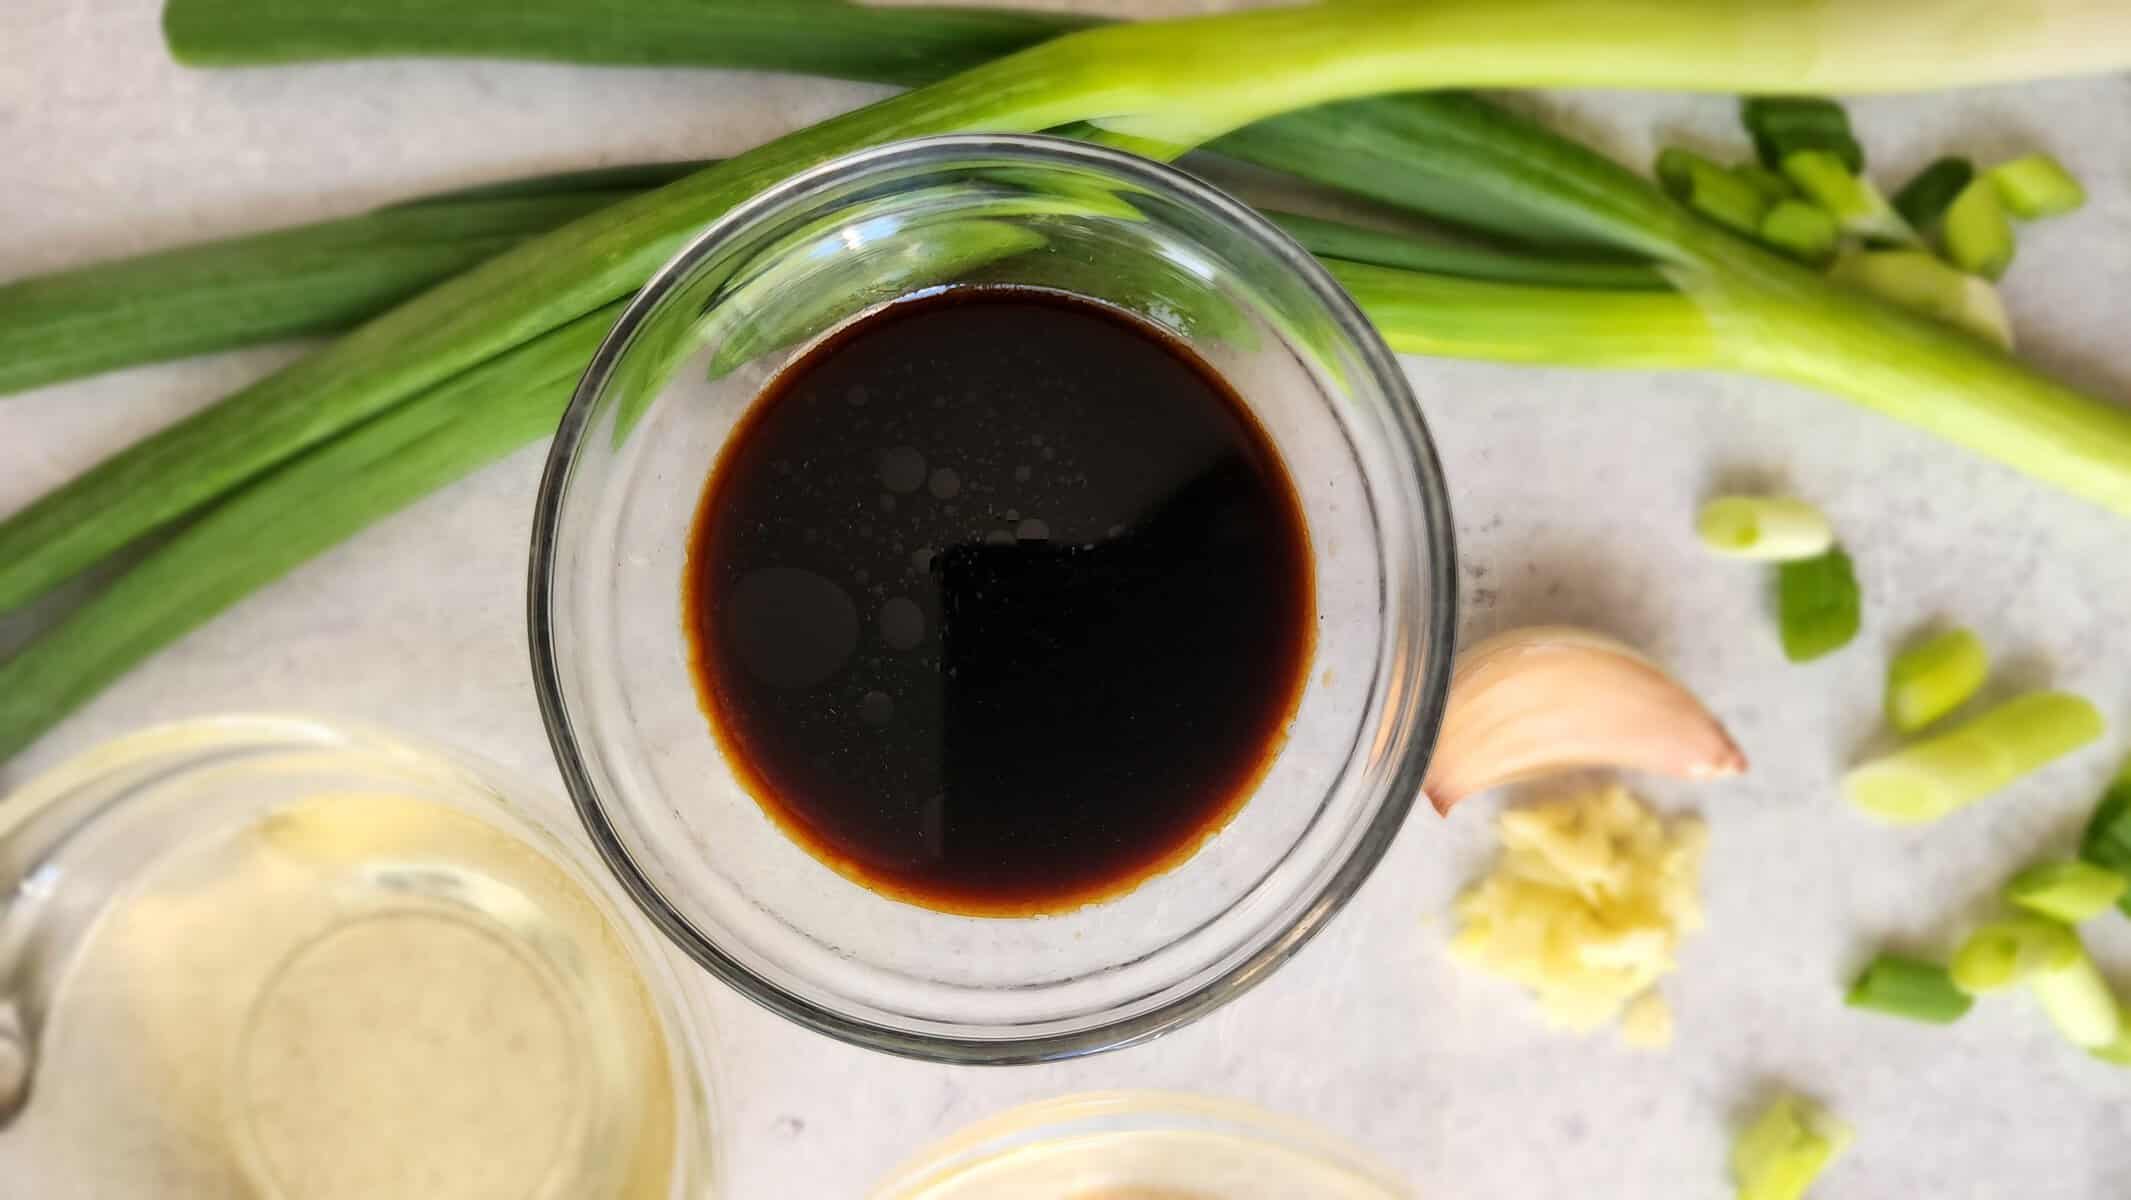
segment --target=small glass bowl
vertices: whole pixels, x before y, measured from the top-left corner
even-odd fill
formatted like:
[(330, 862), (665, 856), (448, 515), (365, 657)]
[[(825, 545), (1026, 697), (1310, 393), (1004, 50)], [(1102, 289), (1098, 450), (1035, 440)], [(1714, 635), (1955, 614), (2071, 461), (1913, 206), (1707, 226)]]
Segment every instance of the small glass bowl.
[[(1236, 996), (1293, 953), (1354, 893), (1388, 846), (1416, 797), (1447, 693), (1456, 595), (1449, 508), (1440, 469), (1403, 374), (1356, 306), (1306, 252), (1249, 208), (1182, 172), (1114, 150), (1047, 137), (949, 136), (882, 146), (806, 171), (736, 208), (695, 240), (641, 291), (599, 350), (559, 428), (537, 502), (530, 569), (530, 641), (538, 696), (558, 764), (594, 843), (654, 922), (705, 968), (776, 1013), (843, 1040), (912, 1057), (979, 1064), (1036, 1061), (1113, 1048), (1166, 1031)], [(1309, 680), (1281, 751), (1241, 810), (1188, 860), (1121, 896), (1059, 915), (999, 918), (950, 915), (886, 898), (847, 880), (781, 833), (724, 761), (694, 691), (680, 602), (690, 526), (711, 464), (765, 384), (825, 333), (897, 299), (972, 283), (1050, 289), (1119, 308), (1174, 335), (1229, 380), (1274, 442), (1300, 495), (1311, 538), (1319, 623)]]
[(1036, 1200), (1105, 1197), (1177, 1200), (1218, 1197), (1222, 1200), (1407, 1200), (1411, 1193), (1394, 1174), (1350, 1145), (1312, 1126), (1240, 1103), (1181, 1093), (1118, 1091), (1069, 1096), (1030, 1104), (974, 1124), (920, 1154), (873, 1188), (870, 1200)]
[(601, 869), (520, 804), (526, 787), (499, 770), (361, 727), (264, 714), (189, 721), (147, 729), (89, 750), (0, 799), (0, 1181), (7, 1196), (322, 1197), (507, 1195), (554, 1200), (696, 1200), (713, 1194), (712, 1113), (699, 1017), (668, 956)]

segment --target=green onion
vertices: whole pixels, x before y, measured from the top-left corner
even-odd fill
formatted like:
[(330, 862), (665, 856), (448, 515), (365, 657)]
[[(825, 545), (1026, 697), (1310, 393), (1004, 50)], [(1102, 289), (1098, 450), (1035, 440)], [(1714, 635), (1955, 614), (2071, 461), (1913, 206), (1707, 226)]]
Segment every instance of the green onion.
[(1741, 122), (1752, 136), (1761, 161), (1771, 168), (1778, 168), (1792, 152), (1815, 151), (1830, 153), (1853, 175), (1864, 171), (1864, 150), (1853, 135), (1846, 112), (1832, 100), (1810, 97), (1750, 97), (1741, 102)]
[(1794, 1096), (1784, 1095), (1773, 1102), (1736, 1138), (1731, 1155), (1731, 1167), (1737, 1186), (1737, 1200), (1802, 1200), (1810, 1186), (1854, 1140), (1852, 1129), (1817, 1106)]
[(1979, 995), (2021, 983), (2041, 971), (2061, 969), (2072, 964), (2082, 953), (2076, 936), (2064, 924), (2042, 917), (2022, 915), (1990, 922), (1974, 930), (1951, 959), (1949, 975), (1954, 985), (1966, 994)]
[(2074, 938), (2075, 953), (2067, 963), (2038, 970), (2026, 978), (2027, 987), (2057, 1030), (2074, 1045), (2091, 1050), (2109, 1048), (2123, 1036), (2122, 1008), (2095, 964)]
[(1781, 639), (1785, 655), (1792, 662), (1804, 662), (1822, 657), (1850, 643), (1861, 625), (1861, 593), (1848, 555), (1838, 546), (1816, 557), (1781, 563), (1778, 580), (1778, 610)]
[[(2113, 39), (2055, 37), (2046, 21), (1978, 42), (1931, 20), (1925, 0), (1819, 14), (1775, 28), (1720, 5), (1674, 15), (1655, 53), (1630, 8), (1557, 0), (1519, 22), (1544, 38), (1505, 37), (1501, 11), (1483, 0), (1444, 0), (1424, 7), (1392, 4), (1258, 12), (1084, 33), (842, 117), (572, 223), (393, 310), (326, 350), (151, 438), (0, 523), (0, 610), (39, 593), (145, 533), (180, 519), (343, 432), (628, 293), (692, 231), (744, 196), (803, 166), (878, 140), (948, 130), (1053, 128), (1094, 117), (1110, 134), (1178, 147), (1255, 117), (1317, 100), (1399, 88), (1522, 83), (1891, 90), (2115, 69), (2128, 55)], [(1614, 163), (1468, 95), (1434, 93), (1327, 105), (1223, 137), (1218, 149), (1472, 226), (1555, 245), (1601, 246), (1654, 258), (1679, 292), (1582, 292), (1385, 273), (1370, 277), (1388, 310), (1422, 318), (1391, 340), (1486, 356), (1510, 344), (1509, 328), (1483, 329), (1486, 314), (1564, 331), (1572, 345), (1518, 351), (1525, 359), (1588, 350), (1612, 362), (1739, 370), (1831, 390), (2131, 515), (2131, 420), (2116, 410), (1694, 220)], [(705, 33), (685, 46), (655, 20), (621, 21), (578, 0), (347, 1), (299, 7), (276, 0), (174, 0), (169, 17), (195, 61), (267, 61), (396, 52), (481, 53), (740, 64), (804, 66), (873, 78), (933, 79), (990, 53), (935, 32), (924, 55), (909, 52), (919, 28), (948, 29), (940, 13), (882, 8), (864, 13), (730, 0), (671, 0), (673, 13)], [(1455, 316), (1426, 306), (1464, 284), (1486, 302)], [(2071, 0), (2093, 10), (2059, 18), (2131, 26), (2109, 0)], [(824, 16), (873, 23), (823, 52)], [(1909, 31), (1897, 57), (1871, 31), (1890, 19)], [(1022, 16), (985, 18), (1020, 29), (1002, 42), (1047, 34)], [(452, 425), (429, 435), (464, 447), (483, 435)], [(63, 705), (9, 696), (48, 723)], [(1533, 298), (1560, 306), (1536, 317), (1512, 311)], [(1788, 44), (1813, 64), (1802, 72), (1777, 51)], [(720, 22), (753, 22), (755, 44)], [(1599, 309), (1616, 295), (1630, 302), (1616, 315)]]
[(287, 463), (221, 500), (0, 666), (0, 759), (6, 758), (66, 712), (140, 660), (264, 583), (428, 492), (552, 432), (591, 354), (621, 310), (613, 304), (469, 371)]
[(1890, 823), (1920, 823), (1940, 819), (2062, 756), (2099, 738), (2104, 728), (2100, 713), (2086, 700), (2068, 693), (2044, 692), (2017, 697), (1956, 728), (1849, 771), (1842, 785), (1848, 801), (1860, 810)]
[[(1488, 5), (1478, 3), (1269, 11), (1093, 31), (802, 132), (665, 190), (608, 210), (451, 284), (219, 406), (162, 432), (0, 524), (0, 609), (40, 593), (124, 543), (183, 514), (286, 456), (600, 299), (621, 295), (689, 229), (775, 176), (856, 144), (948, 128), (1056, 126), (1078, 113), (1192, 110), (1192, 123), (1212, 128), (1315, 96), (1425, 82), (1507, 82), (1523, 71), (1561, 84), (1629, 75), (1628, 63), (1589, 51), (1618, 42), (1622, 25), (1599, 4), (1565, 9), (1547, 48), (1506, 48)], [(2001, 361), (1981, 358), (1883, 312), (1848, 304), (1735, 248), (1708, 243), (1652, 210), (1623, 171), (1468, 98), (1405, 97), (1276, 123), (1307, 131), (1387, 112), (1437, 136), (1382, 189), (1478, 211), (1531, 216), (1692, 263), (1698, 301), (1724, 335), (1704, 365), (1759, 372), (1840, 392), (2131, 513), (2131, 422), (2122, 413)], [(2108, 65), (2108, 53), (2015, 37), (1934, 64), (1931, 82)], [(524, 21), (566, 30), (585, 13), (561, 3), (490, 3), (441, 6), (438, 16), (478, 40)], [(241, 18), (260, 4), (202, 2), (230, 19), (213, 27), (239, 42), (288, 44), (291, 16), (269, 3), (256, 29)], [(1906, 74), (1876, 55), (1816, 59), (1844, 87), (1897, 87)], [(1768, 60), (1758, 53), (1698, 64), (1668, 62), (1663, 78), (1683, 86), (1700, 73), (1750, 84)], [(1265, 88), (1262, 69), (1299, 37), (1343, 49), (1312, 60), (1289, 87)], [(1738, 31), (1719, 10), (1701, 10), (1677, 35), (1715, 47)], [(1318, 148), (1324, 172), (1369, 171), (1377, 161), (1340, 139)], [(1191, 57), (1188, 47), (1216, 37), (1242, 37), (1217, 65)], [(336, 7), (336, 20), (362, 25), (360, 0)], [(1104, 123), (1143, 135), (1147, 121), (1112, 115)], [(788, 37), (805, 37), (804, 21), (786, 12)], [(1396, 145), (1402, 131), (1380, 127), (1368, 136)], [(388, 3), (374, 13), (387, 26), (404, 14)], [(1356, 57), (1371, 64), (1360, 76), (1340, 73)]]
[(1950, 205), (1976, 175), (1969, 159), (1958, 157), (1943, 157), (1928, 165), (1898, 191), (1892, 202), (1898, 213), (1919, 233), (1928, 233), (1936, 228)]
[[(2131, 877), (2131, 761), (2127, 761), (2105, 791), (2082, 836), (2079, 852), (2083, 860)], [(2131, 894), (2119, 899), (2119, 909), (2131, 917)]]
[(1763, 218), (1758, 233), (1762, 240), (1793, 258), (1811, 265), (1823, 265), (1833, 258), (1838, 245), (1839, 231), (1835, 218), (1817, 206), (1799, 200), (1783, 200), (1774, 204)]
[(1695, 211), (1735, 230), (1751, 235), (1758, 233), (1770, 203), (1753, 185), (1727, 169), (1691, 152), (1674, 147), (1665, 149), (1657, 160), (1656, 173), (1669, 192)]
[(1542, 250), (1477, 235), (1456, 235), (1413, 229), (1390, 232), (1297, 214), (1267, 210), (1264, 214), (1316, 256), (1418, 272), (1494, 282), (1602, 289), (1670, 291), (1662, 275), (1646, 264), (1616, 256), (1552, 249)]
[(1798, 198), (1797, 189), (1782, 175), (1776, 171), (1755, 163), (1743, 163), (1731, 168), (1733, 174), (1751, 187), (1772, 205)]
[(1943, 247), (1948, 258), (1964, 271), (1994, 281), (2000, 278), (2011, 263), (2015, 249), (2014, 233), (1994, 183), (1988, 177), (1972, 181), (1956, 198), (1945, 214), (1941, 232)]
[(2022, 220), (2036, 220), (2069, 213), (2081, 207), (2086, 201), (2085, 191), (2078, 181), (2053, 158), (2042, 154), (2033, 154), (1992, 167), (1987, 174), (2005, 208)]
[(1889, 665), (1884, 708), (1891, 726), (1905, 734), (1918, 732), (1967, 701), (1980, 689), (1988, 674), (1988, 654), (1980, 639), (1968, 629), (1952, 629), (1923, 640), (1899, 653)]
[(345, 328), (525, 240), (634, 194), (627, 190), (574, 190), (561, 179), (554, 194), (468, 198), (387, 209), (343, 220), (210, 243), (0, 285), (0, 394), (118, 367)]
[(1972, 1008), (1973, 997), (1953, 984), (1946, 966), (1894, 954), (1881, 953), (1870, 962), (1846, 995), (1846, 1004), (1922, 1022), (1944, 1024), (1958, 1020)]
[(2073, 925), (2085, 921), (2109, 908), (2124, 896), (2131, 883), (2124, 874), (2083, 861), (2037, 864), (2020, 872), (2006, 886), (2005, 897), (2012, 905)]
[(2003, 349), (2011, 349), (2014, 337), (2001, 297), (1988, 281), (1955, 269), (1934, 255), (1918, 250), (1869, 250), (1842, 255), (1830, 271), (1831, 278)]
[(2098, 1059), (2120, 1066), (2131, 1066), (2131, 1009), (2120, 1008), (2119, 1021), (2119, 1033), (2116, 1039), (2107, 1044), (2091, 1048), (2090, 1053)]
[(1824, 515), (1810, 505), (1794, 498), (1734, 495), (1716, 497), (1705, 503), (1696, 516), (1696, 532), (1704, 547), (1724, 556), (1770, 561), (1781, 561), (1812, 558), (1825, 554), (1833, 546), (1834, 532)]
[(1844, 233), (1860, 237), (1885, 240), (1896, 244), (1913, 244), (1920, 240), (1869, 181), (1853, 173), (1837, 155), (1824, 150), (1800, 150), (1787, 155), (1780, 161), (1783, 172), (1804, 195), (1832, 215)]

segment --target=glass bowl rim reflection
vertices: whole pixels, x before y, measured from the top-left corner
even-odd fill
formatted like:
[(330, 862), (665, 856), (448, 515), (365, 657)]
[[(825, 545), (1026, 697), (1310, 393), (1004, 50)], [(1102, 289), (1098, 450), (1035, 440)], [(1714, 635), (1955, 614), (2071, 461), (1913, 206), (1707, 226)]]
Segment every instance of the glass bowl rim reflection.
[[(705, 970), (752, 1001), (805, 1028), (856, 1045), (922, 1060), (966, 1064), (1014, 1064), (1062, 1059), (1134, 1044), (1188, 1023), (1242, 993), (1299, 950), (1352, 897), (1384, 855), (1418, 797), (1448, 693), (1456, 613), (1455, 557), (1447, 488), (1433, 444), (1403, 372), (1375, 329), (1325, 268), (1274, 224), (1230, 195), (1176, 168), (1100, 145), (1045, 135), (944, 134), (889, 143), (826, 161), (762, 191), (710, 223), (649, 279), (601, 342), (563, 414), (540, 481), (532, 529), (528, 576), (528, 641), (537, 700), (555, 760), (588, 836), (623, 887), (655, 926)], [(573, 726), (554, 623), (563, 514), (578, 453), (629, 349), (669, 296), (686, 287), (699, 267), (766, 216), (797, 207), (875, 173), (935, 164), (946, 170), (979, 162), (1096, 173), (1122, 184), (1163, 196), (1222, 222), (1291, 273), (1355, 350), (1359, 368), (1392, 411), (1385, 417), (1404, 442), (1392, 455), (1424, 498), (1419, 557), (1431, 575), (1425, 597), (1404, 614), (1386, 605), (1384, 639), (1409, 628), (1427, 648), (1418, 672), (1372, 685), (1372, 694), (1414, 686), (1410, 695), (1385, 702), (1410, 730), (1405, 751), (1386, 773), (1386, 793), (1347, 855), (1289, 920), (1240, 961), (1151, 1009), (1066, 1032), (1019, 1037), (960, 1036), (889, 1027), (790, 992), (726, 951), (664, 898), (607, 815), (607, 802)]]

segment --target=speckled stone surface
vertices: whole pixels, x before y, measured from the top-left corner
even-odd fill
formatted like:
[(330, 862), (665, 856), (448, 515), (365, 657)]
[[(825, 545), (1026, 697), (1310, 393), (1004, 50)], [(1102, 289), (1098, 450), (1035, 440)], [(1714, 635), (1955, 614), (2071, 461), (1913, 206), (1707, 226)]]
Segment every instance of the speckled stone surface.
[[(1445, 907), (1488, 856), (1493, 797), (1444, 820), (1418, 813), (1358, 901), (1273, 980), (1211, 1018), (1146, 1047), (1056, 1066), (980, 1071), (899, 1062), (802, 1033), (701, 979), (712, 1012), (725, 1177), (734, 1196), (851, 1196), (918, 1145), (1015, 1102), (1092, 1087), (1176, 1087), (1235, 1096), (1310, 1118), (1375, 1150), (1431, 1197), (1704, 1197), (1721, 1194), (1729, 1128), (1773, 1084), (1818, 1096), (1857, 1126), (1860, 1141), (1816, 1196), (2120, 1198), (2131, 1192), (2131, 1077), (2070, 1052), (2021, 1001), (1994, 1002), (1946, 1030), (1875, 1020), (1836, 1002), (1849, 973), (1881, 943), (1941, 950), (2013, 867), (2070, 845), (2131, 723), (2131, 525), (1836, 400), (1765, 382), (1704, 375), (1602, 374), (1407, 360), (1455, 490), (1468, 637), (1526, 621), (1580, 621), (1628, 638), (1673, 666), (1725, 716), (1755, 763), (1750, 778), (1717, 786), (1645, 788), (1664, 807), (1700, 809), (1714, 831), (1706, 890), (1711, 919), (1666, 990), (1679, 1011), (1679, 1042), (1662, 1054), (1545, 1033), (1522, 996), (1445, 960)], [(728, 153), (880, 93), (797, 78), (488, 64), (372, 64), (214, 74), (181, 71), (163, 56), (150, 0), (15, 0), (0, 17), (0, 279), (216, 235), (338, 214), (417, 192), (547, 169)], [(296, 707), (429, 730), (549, 781), (562, 806), (529, 686), (522, 621), (525, 542), (541, 451), (532, 448), (366, 531), (183, 639), (0, 769), (2, 787), (101, 739), (150, 721), (220, 710)], [(2052, 150), (2091, 186), (2087, 211), (2025, 234), (2005, 293), (2028, 355), (2094, 390), (2131, 397), (2131, 78), (1859, 102), (1853, 109), (1882, 178), (1896, 181), (1940, 151)], [(1832, 790), (1841, 766), (1876, 736), (1880, 676), (1891, 645), (1934, 620), (1974, 625), (2004, 662), (1997, 689), (2049, 681), (2093, 696), (2119, 728), (2107, 742), (1940, 826), (1893, 833), (1851, 817)], [(1762, 574), (1706, 559), (1687, 532), (1697, 498), (1739, 479), (1783, 486), (1825, 505), (1855, 554), (1867, 596), (1865, 633), (1844, 653), (1807, 667), (1785, 665), (1774, 642)], [(121, 373), (0, 401), (0, 513), (13, 510), (108, 452), (289, 358), (280, 348)], [(1729, 100), (1577, 94), (1520, 99), (1636, 163), (1664, 139), (1738, 150)], [(2115, 921), (2089, 940), (2131, 991), (2131, 926)]]

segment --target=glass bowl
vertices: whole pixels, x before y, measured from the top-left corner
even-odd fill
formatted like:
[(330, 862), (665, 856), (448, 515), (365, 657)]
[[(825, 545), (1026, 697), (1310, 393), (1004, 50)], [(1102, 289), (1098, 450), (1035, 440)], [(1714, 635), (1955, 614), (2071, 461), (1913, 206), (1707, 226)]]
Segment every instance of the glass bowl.
[(696, 1200), (715, 1186), (701, 1030), (667, 954), (600, 868), (521, 807), (524, 787), (498, 771), (361, 728), (279, 716), (239, 716), (159, 726), (97, 747), (0, 799), (0, 1181), (7, 1196), (283, 1197), (310, 1200), (396, 1195), (564, 1200)]
[[(1440, 468), (1402, 373), (1355, 305), (1306, 252), (1247, 207), (1184, 173), (1118, 151), (1047, 137), (947, 136), (882, 146), (804, 172), (738, 207), (696, 239), (640, 292), (601, 347), (562, 421), (540, 490), (532, 540), (529, 615), (534, 676), (549, 736), (567, 785), (594, 843), (655, 923), (705, 968), (771, 1010), (833, 1037), (915, 1058), (978, 1063), (1033, 1062), (1119, 1046), (1174, 1028), (1237, 995), (1293, 953), (1355, 892), (1386, 849), (1416, 798), (1448, 689), (1455, 597), (1451, 521)], [(823, 334), (900, 297), (983, 283), (1050, 289), (1112, 306), (1166, 331), (1224, 375), (1269, 435), (1298, 491), (1310, 533), (1318, 623), (1308, 681), (1279, 753), (1241, 809), (1188, 859), (1123, 895), (1070, 912), (1038, 917), (955, 916), (887, 898), (847, 880), (779, 831), (724, 760), (695, 694), (681, 603), (690, 526), (711, 464), (765, 384)]]
[(1305, 1123), (1236, 1102), (1180, 1093), (1119, 1091), (1069, 1096), (1030, 1104), (975, 1124), (926, 1150), (873, 1189), (870, 1200), (1091, 1200), (1102, 1197), (1154, 1200), (1406, 1200), (1411, 1194), (1392, 1172), (1337, 1138)]

